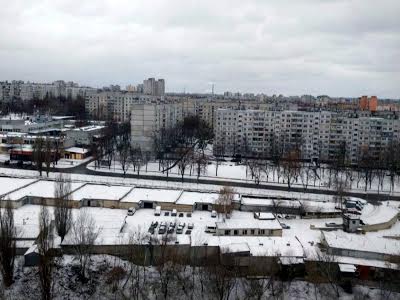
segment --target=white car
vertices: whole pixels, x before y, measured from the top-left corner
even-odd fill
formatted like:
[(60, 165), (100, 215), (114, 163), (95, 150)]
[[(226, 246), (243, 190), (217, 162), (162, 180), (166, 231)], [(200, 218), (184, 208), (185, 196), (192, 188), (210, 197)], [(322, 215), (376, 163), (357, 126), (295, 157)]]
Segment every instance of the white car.
[(211, 217), (214, 218), (216, 218), (217, 217), (217, 213), (214, 209), (211, 213)]
[(136, 210), (135, 208), (132, 207), (128, 208), (127, 216), (128, 215), (129, 216), (133, 216), (135, 214)]

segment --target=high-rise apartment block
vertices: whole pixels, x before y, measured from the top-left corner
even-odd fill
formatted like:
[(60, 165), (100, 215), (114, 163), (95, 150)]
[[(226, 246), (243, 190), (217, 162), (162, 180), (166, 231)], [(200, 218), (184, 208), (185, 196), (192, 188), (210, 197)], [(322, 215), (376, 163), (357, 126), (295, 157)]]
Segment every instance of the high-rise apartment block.
[(66, 82), (59, 80), (52, 83), (36, 83), (20, 81), (10, 81), (0, 82), (0, 101), (9, 102), (7, 101), (17, 100), (26, 101), (34, 99), (42, 100), (48, 97), (68, 97), (75, 99), (78, 97), (85, 97), (87, 93), (94, 91), (95, 89), (88, 87), (81, 87), (73, 82)]
[(165, 83), (164, 79), (160, 79), (156, 80), (155, 78), (150, 78), (143, 81), (143, 93), (147, 95), (158, 96), (164, 96), (165, 94)]
[(400, 120), (396, 117), (373, 117), (370, 113), (354, 112), (342, 112), (320, 111), (311, 112), (303, 111), (275, 111), (228, 109), (219, 109), (216, 115), (214, 149), (223, 150), (224, 155), (232, 155), (239, 154), (245, 156), (258, 156), (271, 157), (275, 147), (289, 148), (300, 147), (302, 159), (325, 161), (333, 160), (342, 146), (344, 147), (346, 158), (349, 162), (356, 162), (363, 150), (368, 150), (370, 157), (377, 158), (381, 150), (392, 141), (400, 140)]

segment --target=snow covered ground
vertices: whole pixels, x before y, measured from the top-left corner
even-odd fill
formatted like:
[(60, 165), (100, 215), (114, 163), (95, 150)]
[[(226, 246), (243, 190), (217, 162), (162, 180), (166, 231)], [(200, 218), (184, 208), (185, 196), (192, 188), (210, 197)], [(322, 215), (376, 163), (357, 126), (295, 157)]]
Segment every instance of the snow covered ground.
[(91, 160), (92, 158), (93, 157), (88, 157), (84, 159), (69, 159), (63, 158), (58, 161), (56, 167), (61, 169), (62, 168), (70, 168), (78, 166), (87, 162)]
[[(136, 294), (141, 299), (146, 299), (150, 300), (163, 299), (163, 291), (161, 283), (159, 270), (155, 267), (138, 267), (138, 277), (134, 277), (130, 272), (130, 262), (108, 255), (95, 255), (91, 257), (88, 273), (90, 281), (83, 283), (77, 274), (78, 266), (78, 260), (72, 256), (65, 255), (57, 261), (54, 270), (54, 281), (53, 294), (55, 300), (74, 299), (96, 299), (100, 300), (117, 299), (135, 299)], [(270, 281), (271, 278), (249, 279), (239, 277), (229, 282), (230, 295), (226, 300), (253, 299), (258, 295), (263, 299), (278, 299), (287, 300), (310, 299), (322, 299), (326, 300), (335, 299), (342, 300), (377, 299), (394, 300), (400, 298), (400, 294), (385, 289), (381, 287), (356, 284), (353, 289), (351, 294), (345, 292), (342, 288), (338, 287), (339, 297), (337, 297), (335, 292), (329, 284), (314, 284), (301, 280), (296, 280), (285, 282), (274, 280)], [(212, 270), (208, 276), (207, 269), (197, 269), (188, 268), (176, 268), (167, 282), (168, 299), (176, 300), (197, 299), (212, 300), (218, 298), (215, 288), (215, 282), (212, 282)], [(37, 268), (27, 268), (23, 266), (23, 259), (19, 258), (16, 262), (15, 281), (11, 287), (4, 290), (3, 295), (5, 299), (41, 299)], [(122, 271), (122, 276), (115, 281), (110, 280), (112, 272), (118, 268)], [(135, 288), (135, 279), (139, 279), (137, 294)], [(173, 276), (177, 271), (179, 275), (179, 280)], [(273, 286), (267, 286), (268, 282), (273, 282)], [(259, 290), (255, 288), (265, 286)], [(247, 298), (252, 294), (254, 298)], [(207, 288), (202, 289), (201, 284)]]
[[(223, 162), (219, 164), (217, 173), (216, 171), (217, 167), (215, 162), (211, 162), (207, 167), (204, 174), (199, 177), (203, 179), (222, 180), (227, 180), (241, 182), (255, 182), (252, 178), (250, 170), (244, 165), (231, 162)], [(319, 175), (321, 179), (316, 178), (315, 181), (310, 177), (307, 188), (328, 188), (328, 171), (323, 172), (319, 171)], [(287, 186), (281, 176), (280, 181), (272, 168), (267, 174), (261, 174), (260, 184), (265, 183)], [(103, 172), (110, 172), (123, 174), (123, 171), (119, 162), (114, 160), (110, 168), (103, 166), (95, 169), (95, 162), (91, 162), (87, 167), (92, 170)], [(153, 175), (166, 177), (166, 173), (162, 173), (159, 169), (159, 162), (149, 162), (147, 168), (147, 173), (144, 165), (140, 170), (140, 174)], [(383, 185), (383, 189), (379, 189), (379, 192), (384, 193), (400, 194), (400, 181), (395, 181), (394, 190), (390, 192), (390, 186), (389, 179), (387, 176)], [(358, 182), (355, 179), (352, 183), (351, 190), (359, 192), (365, 192), (365, 187), (363, 181)], [(378, 192), (378, 179), (374, 178), (370, 189), (368, 185), (367, 191)], [(182, 177), (177, 166), (176, 166), (170, 170), (168, 176), (177, 177)], [(190, 172), (189, 167), (186, 171), (184, 176), (188, 178), (197, 178), (195, 171)], [(304, 187), (305, 186), (300, 175), (298, 182), (294, 182), (292, 186)], [(138, 174), (131, 166), (126, 173), (130, 174)], [(357, 178), (355, 171), (353, 177)]]
[[(99, 184), (122, 185), (144, 187), (148, 188), (171, 189), (187, 189), (195, 191), (210, 192), (217, 192), (221, 189), (220, 185), (175, 182), (160, 180), (139, 179), (133, 178), (102, 176), (79, 174), (70, 174), (71, 180), (76, 181), (95, 183)], [(5, 176), (31, 178), (39, 179), (41, 178), (45, 179), (45, 176), (41, 177), (39, 176), (37, 171), (5, 168), (0, 168), (0, 176)], [(254, 188), (247, 188), (242, 187), (233, 189), (242, 194), (257, 196), (263, 196), (276, 195), (276, 191), (268, 189)], [(315, 195), (307, 193), (294, 193), (298, 195), (304, 195), (301, 197), (316, 197), (322, 200), (325, 199), (331, 198), (331, 196), (321, 194)], [(56, 178), (58, 173), (54, 173), (50, 172), (49, 178)], [(283, 193), (280, 195), (293, 195), (292, 192), (286, 192), (282, 191), (277, 193)]]

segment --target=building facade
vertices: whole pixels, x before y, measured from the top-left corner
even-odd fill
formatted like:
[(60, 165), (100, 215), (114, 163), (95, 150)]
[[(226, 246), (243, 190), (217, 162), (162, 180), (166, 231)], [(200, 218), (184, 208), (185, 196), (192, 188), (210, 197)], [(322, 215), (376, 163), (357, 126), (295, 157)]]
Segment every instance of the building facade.
[(362, 152), (368, 150), (368, 154), (373, 158), (377, 158), (382, 150), (391, 142), (400, 140), (400, 119), (394, 116), (374, 117), (369, 113), (359, 112), (346, 113), (342, 112), (320, 111), (311, 112), (303, 111), (276, 111), (241, 109), (218, 109), (216, 113), (214, 149), (223, 149), (224, 154), (229, 156), (238, 155), (271, 157), (277, 146), (281, 149), (295, 148), (301, 150), (301, 159), (325, 161), (333, 160), (340, 149), (344, 149), (347, 161), (355, 163)]

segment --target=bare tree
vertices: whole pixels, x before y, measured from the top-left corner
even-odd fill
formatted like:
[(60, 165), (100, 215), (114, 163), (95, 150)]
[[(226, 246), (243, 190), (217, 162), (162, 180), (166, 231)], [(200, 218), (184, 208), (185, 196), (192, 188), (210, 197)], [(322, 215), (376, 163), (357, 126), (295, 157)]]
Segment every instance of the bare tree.
[(43, 164), (45, 160), (44, 150), (45, 146), (45, 143), (42, 137), (39, 137), (35, 139), (33, 146), (33, 160), (40, 175), (41, 176), (42, 176), (43, 168)]
[(300, 154), (298, 150), (293, 150), (289, 151), (284, 155), (282, 164), (284, 177), (286, 180), (289, 189), (291, 188), (291, 184), (298, 179), (301, 166), (300, 161)]
[(337, 177), (336, 177), (333, 184), (336, 194), (334, 195), (334, 199), (337, 207), (339, 207), (343, 212), (343, 205), (345, 201), (345, 193), (349, 187), (347, 182)]
[(129, 238), (129, 246), (125, 254), (128, 260), (129, 264), (129, 268), (128, 275), (124, 284), (123, 283), (123, 288), (125, 288), (129, 281), (130, 284), (129, 290), (129, 297), (133, 299), (138, 300), (142, 298), (145, 291), (146, 267), (146, 255), (144, 250), (143, 252), (143, 246), (147, 239), (147, 234), (142, 231), (140, 227), (136, 230), (131, 232)]
[(208, 284), (213, 299), (225, 300), (229, 299), (232, 291), (236, 283), (237, 277), (235, 270), (226, 266), (219, 264), (215, 264), (207, 267), (207, 272), (209, 281)]
[(80, 275), (82, 280), (86, 280), (86, 275), (90, 262), (90, 258), (96, 241), (101, 231), (101, 228), (97, 227), (94, 219), (90, 214), (88, 210), (81, 208), (78, 215), (72, 224), (71, 241), (73, 245), (80, 264)]
[(121, 139), (118, 145), (117, 146), (118, 155), (120, 164), (123, 171), (123, 173), (125, 176), (127, 171), (128, 171), (130, 164), (130, 140), (128, 139)]
[(56, 178), (54, 191), (55, 205), (54, 212), (55, 226), (58, 234), (61, 238), (61, 241), (63, 241), (65, 236), (71, 228), (72, 224), (72, 210), (70, 202), (71, 186), (71, 181), (70, 176), (66, 174), (60, 173)]
[(185, 172), (187, 168), (190, 164), (193, 156), (192, 155), (192, 151), (189, 151), (189, 153), (186, 149), (178, 148), (177, 150), (176, 148), (177, 157), (181, 157), (180, 158), (177, 164), (178, 166), (178, 168), (182, 178), (182, 183), (184, 179)]
[(51, 169), (51, 164), (54, 160), (53, 158), (54, 154), (52, 142), (51, 142), (50, 138), (47, 137), (44, 142), (44, 154), (45, 168), (47, 177), (49, 177), (50, 167)]
[(222, 215), (227, 218), (231, 213), (233, 209), (233, 206), (234, 192), (233, 188), (225, 186), (225, 187), (221, 188), (219, 192), (219, 196), (214, 205), (215, 210), (220, 214), (224, 214)]
[(203, 174), (205, 174), (207, 169), (208, 163), (208, 156), (201, 153), (195, 153), (193, 156), (193, 161), (195, 165), (197, 177), (197, 180)]
[(224, 159), (223, 159), (225, 152), (224, 144), (224, 140), (222, 140), (222, 141), (216, 144), (214, 148), (215, 164), (215, 175), (217, 178), (218, 174), (218, 170), (219, 166)]
[(136, 146), (138, 147), (131, 148), (130, 151), (130, 162), (131, 162), (133, 166), (133, 170), (137, 172), (137, 175), (139, 175), (141, 167), (143, 163), (143, 157), (142, 152), (140, 146)]
[(39, 228), (40, 232), (37, 241), (37, 246), (39, 257), (39, 274), (41, 289), (42, 300), (48, 300), (52, 299), (53, 276), (54, 258), (51, 252), (54, 246), (53, 230), (51, 221), (49, 213), (46, 207), (42, 206), (40, 211), (39, 218)]
[(0, 266), (4, 284), (8, 288), (13, 282), (14, 267), (14, 263), (16, 255), (16, 243), (17, 231), (14, 222), (14, 211), (11, 205), (11, 201), (6, 201), (6, 206), (4, 210), (0, 209)]
[(335, 256), (324, 252), (316, 251), (314, 262), (309, 264), (309, 270), (307, 271), (308, 277), (310, 281), (319, 283), (320, 282), (324, 282), (328, 283), (334, 293), (336, 297), (340, 297), (338, 281), (339, 283), (339, 270), (337, 262)]

